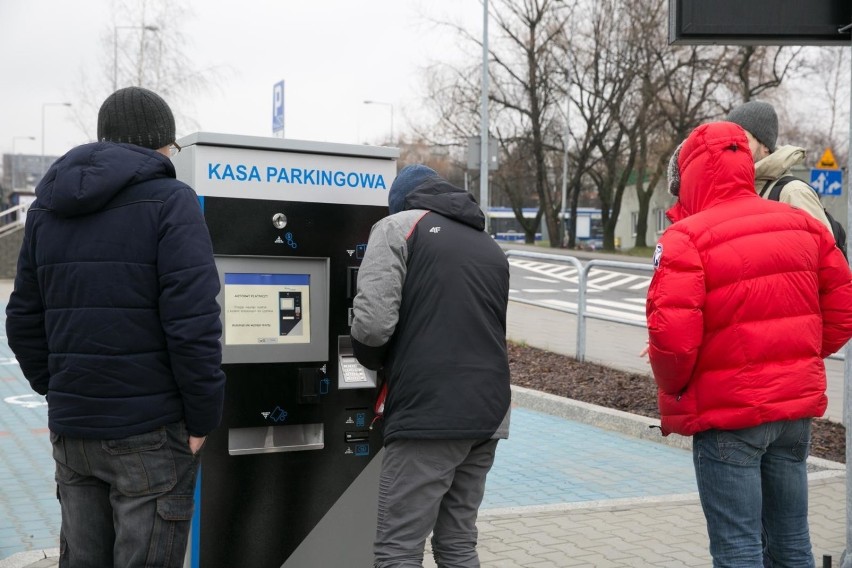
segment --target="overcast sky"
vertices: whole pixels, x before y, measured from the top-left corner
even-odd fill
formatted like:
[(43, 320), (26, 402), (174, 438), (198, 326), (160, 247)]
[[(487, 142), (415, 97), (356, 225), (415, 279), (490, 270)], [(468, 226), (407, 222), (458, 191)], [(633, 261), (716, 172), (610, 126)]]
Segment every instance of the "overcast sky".
[[(482, 26), (482, 4), (474, 0), (186, 0), (192, 6), (193, 18), (179, 25), (191, 43), (187, 55), (198, 68), (226, 67), (225, 78), (216, 77), (217, 88), (198, 98), (188, 113), (201, 131), (271, 136), (272, 89), (275, 83), (285, 80), (285, 125), (287, 138), (347, 143), (376, 143), (390, 134), (391, 122), (397, 135), (406, 128), (406, 121), (422, 107), (423, 70), (435, 61), (462, 58), (456, 36), (431, 20), (458, 22), (478, 36)], [(42, 153), (59, 156), (75, 145), (92, 141), (73, 120), (70, 109), (44, 103), (75, 102), (83, 69), (101, 69), (112, 60), (110, 53), (104, 54), (104, 39), (113, 33), (109, 0), (0, 0), (0, 153)], [(96, 116), (91, 116), (90, 137), (95, 133)], [(379, 101), (388, 104), (366, 105), (365, 100)], [(179, 131), (178, 137), (192, 133)]]

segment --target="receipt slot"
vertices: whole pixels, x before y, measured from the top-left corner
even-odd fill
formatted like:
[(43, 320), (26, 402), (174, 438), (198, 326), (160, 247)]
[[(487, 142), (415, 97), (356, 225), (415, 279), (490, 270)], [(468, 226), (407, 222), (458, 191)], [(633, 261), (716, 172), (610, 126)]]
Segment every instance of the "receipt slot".
[(211, 235), (221, 286), (223, 368), (227, 377), (223, 422), (207, 439), (200, 472), (188, 565), (208, 568), (241, 566), (301, 568), (372, 565), (381, 441), (379, 432), (370, 429), (376, 392), (376, 374), (360, 366), (352, 355), (350, 329), (354, 284), (372, 225), (387, 214), (387, 193), (396, 171), (397, 149), (205, 133), (196, 133), (179, 141), (183, 151), (173, 158), (179, 178), (195, 188)]

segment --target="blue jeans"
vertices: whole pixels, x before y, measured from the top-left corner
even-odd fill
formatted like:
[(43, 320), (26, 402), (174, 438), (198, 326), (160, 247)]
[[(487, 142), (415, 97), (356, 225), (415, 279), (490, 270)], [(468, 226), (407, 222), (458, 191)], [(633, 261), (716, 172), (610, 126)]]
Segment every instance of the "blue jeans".
[(774, 568), (815, 567), (809, 535), (808, 510), (807, 458), (810, 445), (811, 420), (779, 421), (734, 431), (710, 430), (693, 436), (693, 457), (700, 498), (707, 525), (714, 568), (762, 568), (764, 552), (761, 538), (765, 539), (766, 554)]
[(380, 475), (376, 539), (374, 545), (375, 568), (422, 568), (426, 537), (432, 532), (432, 545), (435, 562), (439, 568), (478, 568), (480, 564), (476, 549), (477, 539), (476, 518), (484, 493), (486, 477), (494, 462), (497, 440), (422, 440), (398, 439), (386, 444)]
[(57, 493), (60, 501), (62, 520), (60, 532), (60, 568), (84, 568), (179, 567), (183, 565), (194, 504), (194, 485), (201, 452), (192, 455), (188, 442), (188, 433), (182, 421), (146, 433), (115, 440), (99, 440), (70, 438), (51, 434), (56, 470)]

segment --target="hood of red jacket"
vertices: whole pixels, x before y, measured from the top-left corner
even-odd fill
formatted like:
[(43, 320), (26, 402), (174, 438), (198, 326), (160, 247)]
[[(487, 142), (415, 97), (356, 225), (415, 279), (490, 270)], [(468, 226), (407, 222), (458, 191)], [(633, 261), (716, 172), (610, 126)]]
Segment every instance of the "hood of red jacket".
[(733, 198), (755, 194), (754, 185), (754, 164), (745, 133), (740, 126), (730, 122), (714, 122), (702, 125), (693, 130), (681, 147), (678, 162), (680, 177), (680, 190), (677, 203), (667, 212), (669, 219), (674, 222)]

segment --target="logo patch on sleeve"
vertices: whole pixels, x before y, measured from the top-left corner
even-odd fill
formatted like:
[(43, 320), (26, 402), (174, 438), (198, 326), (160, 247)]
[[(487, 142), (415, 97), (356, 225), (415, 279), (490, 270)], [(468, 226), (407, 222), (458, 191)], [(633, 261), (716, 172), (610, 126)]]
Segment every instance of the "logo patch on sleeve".
[(655, 269), (659, 268), (663, 252), (663, 245), (658, 243), (655, 248), (653, 259), (653, 264)]

